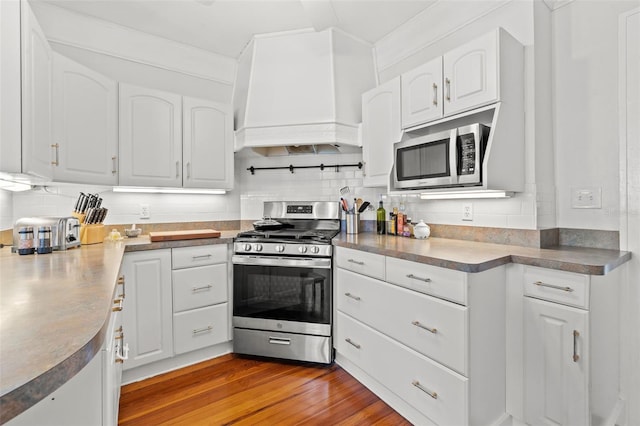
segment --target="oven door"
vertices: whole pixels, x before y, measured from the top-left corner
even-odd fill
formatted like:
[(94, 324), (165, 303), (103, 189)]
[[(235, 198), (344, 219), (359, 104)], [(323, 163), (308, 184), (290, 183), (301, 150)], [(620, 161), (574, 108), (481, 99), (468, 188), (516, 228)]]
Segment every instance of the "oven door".
[(286, 258), (280, 257), (235, 255), (232, 259), (234, 271), (233, 276), (233, 319), (234, 327), (308, 334), (330, 335), (331, 305), (331, 258)]

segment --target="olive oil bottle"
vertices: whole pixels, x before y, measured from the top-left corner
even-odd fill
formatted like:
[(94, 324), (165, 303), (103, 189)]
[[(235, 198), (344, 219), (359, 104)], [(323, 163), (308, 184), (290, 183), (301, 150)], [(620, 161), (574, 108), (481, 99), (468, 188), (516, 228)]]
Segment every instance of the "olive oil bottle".
[(383, 206), (383, 202), (381, 199), (379, 202), (379, 207), (376, 212), (377, 235), (378, 234), (385, 234), (386, 229), (386, 212)]

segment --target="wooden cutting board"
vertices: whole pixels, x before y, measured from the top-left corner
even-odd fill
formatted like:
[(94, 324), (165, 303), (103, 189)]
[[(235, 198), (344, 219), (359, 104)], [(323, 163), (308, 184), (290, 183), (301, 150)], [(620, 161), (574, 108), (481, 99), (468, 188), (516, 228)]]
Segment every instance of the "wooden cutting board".
[(209, 238), (219, 238), (221, 234), (220, 232), (212, 229), (199, 229), (197, 230), (169, 231), (149, 232), (151, 242), (183, 240)]

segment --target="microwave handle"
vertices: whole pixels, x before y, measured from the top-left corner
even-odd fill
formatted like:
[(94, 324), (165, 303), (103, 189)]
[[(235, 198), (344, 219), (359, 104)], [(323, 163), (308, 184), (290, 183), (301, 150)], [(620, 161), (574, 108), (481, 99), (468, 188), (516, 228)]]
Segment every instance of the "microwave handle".
[(457, 143), (458, 129), (452, 129), (450, 135), (449, 151), (450, 183), (453, 184), (458, 184), (457, 157)]

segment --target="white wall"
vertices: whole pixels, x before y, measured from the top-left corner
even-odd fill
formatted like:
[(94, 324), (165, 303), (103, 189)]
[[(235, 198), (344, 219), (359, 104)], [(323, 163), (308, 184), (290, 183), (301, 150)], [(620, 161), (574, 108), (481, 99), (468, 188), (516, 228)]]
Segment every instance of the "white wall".
[(0, 189), (0, 230), (11, 229), (13, 226), (14, 221), (13, 212), (13, 194), (12, 192)]
[[(618, 102), (617, 92), (618, 70), (618, 20), (620, 13), (638, 6), (638, 1), (601, 1), (577, 0), (553, 12), (554, 85), (555, 102), (554, 129), (556, 149), (558, 204), (558, 227), (619, 230), (619, 191)], [(570, 188), (602, 188), (602, 209), (572, 209), (570, 205)]]

